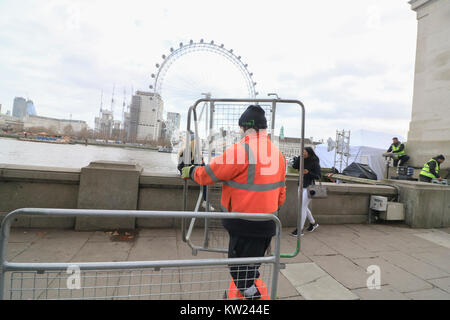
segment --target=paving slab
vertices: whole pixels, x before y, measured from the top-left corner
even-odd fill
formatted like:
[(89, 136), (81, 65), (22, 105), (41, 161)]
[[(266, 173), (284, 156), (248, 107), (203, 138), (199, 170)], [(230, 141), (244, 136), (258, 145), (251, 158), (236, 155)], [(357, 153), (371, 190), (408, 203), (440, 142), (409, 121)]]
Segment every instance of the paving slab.
[(34, 229), (12, 228), (10, 232), (10, 236), (9, 243), (17, 243), (15, 242), (22, 243), (28, 243), (41, 238), (45, 236), (48, 231), (44, 230)]
[(305, 300), (305, 298), (300, 295), (296, 295), (296, 296), (282, 298), (278, 298), (278, 300)]
[(88, 240), (88, 242), (107, 242), (111, 241), (111, 236), (110, 232), (112, 231), (96, 231), (92, 233)]
[(134, 243), (128, 242), (88, 242), (81, 248), (71, 260), (71, 261), (76, 262), (107, 262), (126, 261), (128, 257), (130, 251)]
[(450, 300), (450, 295), (449, 293), (438, 288), (433, 288), (433, 289), (407, 293), (406, 294), (408, 297), (414, 300)]
[[(325, 235), (329, 236), (344, 237), (350, 239), (356, 238), (359, 236), (357, 231), (354, 230), (350, 228), (346, 225), (321, 225), (312, 233), (319, 236)], [(307, 231), (306, 234), (308, 234)]]
[(330, 276), (327, 273), (314, 263), (295, 263), (286, 265), (286, 269), (282, 270), (281, 272), (304, 298), (308, 300), (356, 300), (358, 297)]
[(385, 236), (380, 237), (376, 236), (371, 236), (361, 235), (360, 237), (352, 240), (351, 241), (361, 247), (368, 251), (368, 252), (375, 253), (382, 251), (397, 251), (398, 253), (398, 249), (392, 246), (391, 245), (390, 240), (385, 238)]
[(395, 223), (391, 224), (383, 223), (379, 223), (381, 224), (370, 224), (376, 229), (391, 234), (401, 234), (401, 233), (405, 234), (410, 233), (410, 234), (419, 233), (423, 233), (428, 232), (432, 229), (414, 228), (412, 228), (404, 224), (399, 224)]
[(357, 239), (348, 239), (332, 236), (323, 236), (319, 238), (320, 241), (339, 253), (344, 256), (351, 258), (373, 257), (376, 256), (374, 253), (362, 247), (356, 243)]
[[(182, 233), (177, 229), (173, 228), (156, 228), (152, 229), (139, 229), (138, 232), (139, 237), (175, 237), (177, 236), (177, 232), (178, 232)], [(195, 232), (199, 232), (199, 230)]]
[(82, 239), (88, 240), (93, 234), (93, 232), (82, 232), (71, 230), (63, 230), (54, 229), (42, 232), (43, 234), (43, 238), (45, 239), (59, 241), (70, 241), (73, 239), (77, 240)]
[(290, 298), (300, 297), (301, 299), (305, 299), (301, 297), (299, 293), (293, 285), (286, 277), (283, 273), (279, 274), (278, 284), (277, 295), (277, 299), (281, 299)]
[(412, 233), (403, 233), (396, 236), (390, 236), (389, 239), (392, 243), (392, 246), (396, 247), (399, 250), (407, 253), (414, 252), (426, 252), (430, 248), (436, 247), (436, 243), (430, 241), (419, 237)]
[(349, 289), (366, 288), (367, 286), (366, 282), (369, 275), (367, 274), (365, 269), (358, 265), (354, 263), (349, 259), (341, 255), (334, 256), (312, 256), (313, 261), (321, 267), (321, 268), (347, 288)]
[(311, 235), (304, 236), (301, 241), (301, 252), (308, 257), (318, 255), (318, 256), (323, 255), (335, 255), (339, 253), (323, 242), (319, 240), (317, 236), (310, 234)]
[(442, 278), (430, 280), (428, 282), (432, 283), (435, 286), (449, 293), (450, 293), (450, 277), (444, 277), (446, 278)]
[(16, 256), (13, 260), (15, 262), (69, 262), (75, 254), (80, 250), (87, 241), (86, 237), (82, 237), (77, 239), (75, 238), (68, 241), (63, 241), (52, 239), (46, 239), (42, 238), (31, 243), (31, 244), (27, 249)]
[(158, 260), (175, 260), (178, 258), (177, 243), (173, 237), (162, 237), (158, 238), (148, 237), (138, 237), (135, 242), (130, 252), (128, 259), (129, 261)]
[(381, 279), (382, 285), (385, 283), (390, 284), (394, 288), (403, 293), (406, 292), (416, 291), (420, 290), (431, 289), (432, 285), (427, 282), (400, 268), (381, 258), (372, 258), (368, 259), (354, 259), (354, 262), (361, 266), (361, 267), (366, 268), (371, 265), (375, 265), (380, 267), (381, 275)]
[(450, 252), (447, 248), (441, 247), (437, 247), (433, 248), (429, 248), (426, 252), (411, 253), (412, 256), (420, 260), (428, 263), (446, 272), (450, 271)]
[(22, 243), (18, 242), (20, 243), (9, 243), (8, 246), (7, 260), (10, 261), (14, 260), (15, 257), (26, 250), (30, 245), (29, 243)]
[(382, 229), (380, 229), (373, 226), (375, 225), (369, 224), (352, 224), (350, 225), (346, 225), (347, 227), (355, 232), (360, 236), (364, 235), (365, 236), (382, 237), (389, 234), (389, 233)]
[(313, 282), (297, 287), (296, 288), (301, 295), (307, 300), (358, 300), (359, 297), (346, 288), (337, 281), (330, 276), (327, 276), (320, 278)]
[(355, 289), (351, 291), (358, 296), (362, 300), (409, 300), (409, 298), (404, 294), (400, 292), (390, 285), (385, 285), (380, 287), (380, 289), (371, 289), (367, 288)]
[(287, 264), (285, 269), (281, 270), (281, 272), (290, 282), (294, 287), (297, 287), (308, 283), (313, 282), (320, 278), (328, 275), (327, 273), (314, 263), (293, 263), (291, 264)]
[(397, 251), (395, 252), (379, 252), (380, 256), (394, 265), (413, 274), (422, 279), (429, 279), (440, 278), (450, 276), (450, 268), (448, 273), (428, 263), (422, 261), (414, 257), (402, 252)]
[(424, 239), (439, 245), (450, 249), (450, 234), (446, 232), (436, 230), (435, 232), (431, 232), (425, 233), (415, 234), (415, 236), (420, 237)]

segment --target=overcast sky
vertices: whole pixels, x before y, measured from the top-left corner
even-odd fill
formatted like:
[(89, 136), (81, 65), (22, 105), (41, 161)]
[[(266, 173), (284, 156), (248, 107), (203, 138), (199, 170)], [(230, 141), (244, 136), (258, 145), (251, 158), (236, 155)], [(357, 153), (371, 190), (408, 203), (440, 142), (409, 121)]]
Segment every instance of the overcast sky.
[[(253, 72), (260, 96), (266, 96), (268, 92), (277, 92), (280, 97), (301, 99), (307, 107), (307, 135), (319, 139), (334, 136), (336, 129), (379, 131), (406, 137), (411, 112), (416, 38), (416, 17), (406, 0), (241, 1), (91, 1), (52, 1), (0, 0), (0, 102), (3, 106), (2, 111), (11, 110), (14, 96), (23, 96), (34, 100), (38, 115), (86, 120), (91, 127), (99, 109), (101, 92), (104, 91), (104, 105), (110, 106), (112, 87), (116, 86), (115, 116), (119, 119), (125, 90), (129, 102), (131, 90), (147, 90), (152, 81), (150, 75), (155, 72), (155, 63), (162, 63), (161, 54), (168, 55), (170, 47), (177, 47), (180, 42), (203, 39), (223, 43), (241, 57)], [(176, 111), (186, 115), (186, 107), (183, 94), (199, 92), (206, 78), (214, 92), (218, 92), (226, 86), (225, 92), (242, 96), (242, 79), (235, 75), (233, 66), (207, 57), (187, 56), (180, 58), (168, 72), (163, 93), (166, 97), (165, 111)], [(285, 135), (298, 136), (298, 110), (288, 107), (277, 115), (277, 123), (285, 126)]]

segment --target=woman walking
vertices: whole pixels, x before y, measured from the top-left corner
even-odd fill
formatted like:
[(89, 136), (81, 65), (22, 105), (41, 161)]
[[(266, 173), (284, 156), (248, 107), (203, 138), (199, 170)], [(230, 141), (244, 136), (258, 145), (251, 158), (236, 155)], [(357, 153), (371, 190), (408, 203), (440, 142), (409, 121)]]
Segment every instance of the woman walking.
[[(308, 186), (313, 185), (315, 179), (320, 179), (321, 175), (320, 161), (314, 151), (311, 147), (306, 147), (303, 152), (304, 162), (303, 189), (302, 187), (303, 196), (301, 216), (301, 222), (300, 227), (302, 232), (307, 217), (310, 224), (306, 231), (310, 232), (314, 231), (319, 225), (315, 220), (308, 206), (310, 202), (311, 198), (307, 191)], [(294, 158), (293, 168), (299, 170), (300, 166), (300, 156)], [(297, 236), (298, 229), (296, 229), (290, 234), (293, 236)]]

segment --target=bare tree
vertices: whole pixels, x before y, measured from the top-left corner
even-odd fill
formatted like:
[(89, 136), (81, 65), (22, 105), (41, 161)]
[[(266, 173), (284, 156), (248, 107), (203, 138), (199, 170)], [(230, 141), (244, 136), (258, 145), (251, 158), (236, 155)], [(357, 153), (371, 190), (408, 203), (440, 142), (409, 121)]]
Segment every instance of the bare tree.
[(63, 130), (64, 135), (71, 137), (74, 136), (74, 131), (71, 125), (69, 124), (70, 125), (66, 125)]
[(50, 126), (52, 127), (48, 128), (47, 133), (48, 131), (48, 134), (53, 136), (58, 134), (57, 129), (55, 126)]
[(78, 132), (77, 137), (80, 139), (85, 139), (89, 138), (89, 132), (87, 128), (85, 127), (84, 127)]

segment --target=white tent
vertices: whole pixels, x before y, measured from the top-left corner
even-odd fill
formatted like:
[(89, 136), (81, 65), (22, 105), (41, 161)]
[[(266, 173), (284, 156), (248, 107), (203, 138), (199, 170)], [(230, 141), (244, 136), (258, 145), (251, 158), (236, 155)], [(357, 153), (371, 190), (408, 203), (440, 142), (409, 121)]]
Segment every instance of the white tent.
[[(384, 178), (386, 173), (386, 166), (385, 161), (382, 155), (386, 150), (375, 148), (363, 146), (350, 146), (350, 155), (348, 163), (349, 165), (354, 162), (370, 165), (369, 166), (376, 174), (378, 179)], [(315, 147), (315, 151), (317, 155), (320, 159), (320, 163), (321, 167), (326, 168), (331, 168), (334, 166), (334, 162), (335, 150), (328, 152), (327, 149), (327, 145), (322, 144)]]

